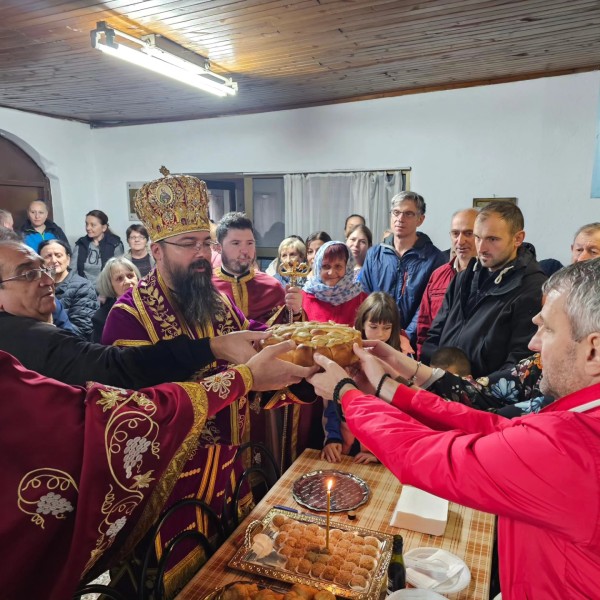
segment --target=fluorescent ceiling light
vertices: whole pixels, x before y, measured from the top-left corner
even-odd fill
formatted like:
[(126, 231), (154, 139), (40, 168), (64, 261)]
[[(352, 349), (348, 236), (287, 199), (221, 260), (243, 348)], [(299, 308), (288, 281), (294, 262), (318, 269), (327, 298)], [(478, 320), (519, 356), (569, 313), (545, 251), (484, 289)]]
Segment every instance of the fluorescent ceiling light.
[[(107, 54), (187, 84), (201, 90), (223, 97), (237, 94), (237, 84), (230, 79), (222, 76), (211, 71), (208, 60), (183, 48), (161, 36), (149, 35), (139, 39), (111, 28), (102, 21), (97, 23), (97, 28), (91, 32), (91, 42), (93, 47)], [(138, 45), (138, 49), (115, 41), (115, 37), (120, 37)], [(194, 58), (194, 62), (173, 53), (173, 49)], [(164, 47), (168, 47), (172, 51), (167, 51)]]

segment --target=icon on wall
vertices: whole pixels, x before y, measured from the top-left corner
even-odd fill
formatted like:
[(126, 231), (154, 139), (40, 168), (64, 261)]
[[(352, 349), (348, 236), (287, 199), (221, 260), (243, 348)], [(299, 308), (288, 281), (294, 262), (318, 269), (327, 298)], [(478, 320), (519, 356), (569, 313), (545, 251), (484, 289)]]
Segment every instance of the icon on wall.
[(128, 207), (129, 221), (140, 221), (140, 220), (136, 213), (134, 206), (134, 198), (136, 193), (144, 184), (144, 182), (127, 182), (128, 200)]

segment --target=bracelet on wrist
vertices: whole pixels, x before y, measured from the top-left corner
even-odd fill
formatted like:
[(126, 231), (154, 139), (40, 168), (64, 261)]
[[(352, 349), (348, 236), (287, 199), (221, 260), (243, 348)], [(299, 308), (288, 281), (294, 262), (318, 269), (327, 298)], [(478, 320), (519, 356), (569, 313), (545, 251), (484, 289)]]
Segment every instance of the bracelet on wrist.
[(391, 378), (391, 375), (387, 373), (384, 373), (381, 378), (378, 384), (375, 392), (375, 396), (379, 398), (380, 398), (380, 393), (382, 389), (384, 383), (387, 378)]
[(414, 373), (407, 381), (407, 385), (412, 387), (415, 383), (416, 377), (418, 372), (421, 365), (421, 361), (418, 361), (417, 364), (416, 369)]
[(340, 393), (342, 388), (346, 385), (351, 385), (358, 389), (358, 387), (352, 378), (347, 377), (341, 379), (336, 385), (333, 392), (332, 398), (334, 402), (339, 403), (340, 399)]

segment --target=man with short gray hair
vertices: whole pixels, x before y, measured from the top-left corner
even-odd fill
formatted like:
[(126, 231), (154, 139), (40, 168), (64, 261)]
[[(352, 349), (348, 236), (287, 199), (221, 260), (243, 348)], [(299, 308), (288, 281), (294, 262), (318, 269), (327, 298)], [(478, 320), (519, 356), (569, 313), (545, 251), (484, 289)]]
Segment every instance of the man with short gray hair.
[(475, 240), (473, 231), (475, 219), (478, 213), (478, 209), (472, 208), (457, 210), (452, 216), (450, 233), (451, 245), (451, 256), (449, 262), (436, 269), (432, 274), (426, 288), (421, 301), (418, 317), (417, 332), (417, 350), (419, 354), (434, 319), (441, 308), (447, 288), (456, 274), (466, 269), (472, 258), (476, 255)]
[(422, 196), (414, 192), (404, 191), (392, 197), (390, 214), (392, 234), (381, 243), (375, 246), (368, 251), (360, 276), (360, 280), (366, 292), (385, 291), (394, 298), (399, 308), (401, 322), (414, 348), (416, 343), (418, 309), (426, 286), (433, 271), (445, 262), (444, 253), (437, 248), (426, 234), (417, 230), (425, 220), (426, 204)]
[(357, 348), (356, 352), (372, 386), (386, 376), (377, 398), (355, 389), (344, 371), (327, 358), (315, 355), (315, 361), (326, 370), (310, 378), (318, 394), (332, 398), (334, 386), (350, 429), (403, 484), (409, 484), (462, 505), (497, 515), (500, 582), (503, 600), (546, 599), (586, 600), (597, 597), (600, 577), (600, 530), (597, 525), (600, 508), (600, 258), (573, 264), (555, 273), (544, 286), (545, 304), (534, 318), (537, 331), (529, 343), (530, 350), (540, 353), (544, 371), (540, 390), (557, 399), (539, 413), (511, 420), (440, 398), (426, 390), (410, 388), (392, 380), (401, 356), (384, 343), (367, 353)]
[(600, 257), (600, 222), (595, 222), (584, 225), (578, 229), (574, 237), (573, 243), (571, 246), (572, 262), (579, 262), (598, 257)]

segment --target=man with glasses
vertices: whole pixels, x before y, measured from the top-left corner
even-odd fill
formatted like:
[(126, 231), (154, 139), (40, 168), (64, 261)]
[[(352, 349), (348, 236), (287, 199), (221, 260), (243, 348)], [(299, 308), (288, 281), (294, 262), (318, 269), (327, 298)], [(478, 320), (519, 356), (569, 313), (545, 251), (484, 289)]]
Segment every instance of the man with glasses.
[[(104, 384), (136, 389), (170, 381), (185, 381), (200, 369), (219, 358), (233, 363), (246, 363), (255, 371), (253, 389), (267, 389), (299, 380), (304, 375), (288, 372), (278, 382), (264, 380), (266, 373), (257, 367), (251, 342), (265, 336), (257, 332), (238, 333), (216, 339), (192, 339), (182, 334), (155, 345), (122, 348), (93, 344), (54, 326), (52, 316), (55, 309), (53, 270), (45, 268), (43, 259), (21, 241), (0, 240), (0, 350), (10, 353), (29, 369), (71, 385), (85, 386), (88, 381), (96, 381)], [(240, 389), (245, 390), (247, 381), (239, 376)], [(282, 363), (285, 372), (287, 363)]]
[[(194, 177), (180, 175), (173, 176), (163, 168), (164, 177), (143, 186), (134, 199), (137, 214), (150, 234), (152, 251), (157, 267), (118, 301), (109, 314), (103, 334), (103, 342), (126, 346), (153, 344), (183, 333), (193, 338), (206, 336), (213, 337), (249, 328), (266, 328), (261, 324), (250, 321), (228, 297), (219, 293), (212, 282), (210, 223), (208, 213), (208, 195), (205, 183)], [(233, 491), (244, 468), (241, 457), (236, 457), (238, 448), (248, 436), (250, 409), (273, 408), (301, 400), (286, 388), (274, 393), (251, 398), (233, 387), (226, 373), (227, 361), (218, 361), (195, 375), (212, 383), (206, 385), (224, 398), (234, 397), (235, 401), (209, 419), (202, 433), (190, 470), (198, 469), (203, 478), (181, 478), (175, 487), (182, 495), (202, 499), (218, 514), (226, 512), (232, 504)], [(161, 542), (163, 546), (179, 532), (194, 529), (211, 534), (198, 511), (191, 510), (167, 523), (168, 530)], [(165, 578), (167, 588), (185, 578), (195, 563), (189, 549), (177, 549)], [(242, 511), (252, 503), (252, 497), (243, 489), (239, 505)], [(240, 266), (245, 263), (239, 255), (235, 260)], [(168, 596), (174, 589), (167, 589)]]
[(402, 192), (392, 198), (390, 215), (392, 234), (368, 251), (360, 276), (364, 288), (366, 292), (385, 291), (394, 298), (399, 308), (402, 325), (410, 339), (412, 346), (416, 348), (417, 321), (419, 305), (426, 286), (433, 271), (445, 262), (444, 253), (437, 248), (426, 234), (416, 231), (425, 219), (426, 204), (422, 196), (414, 192)]

